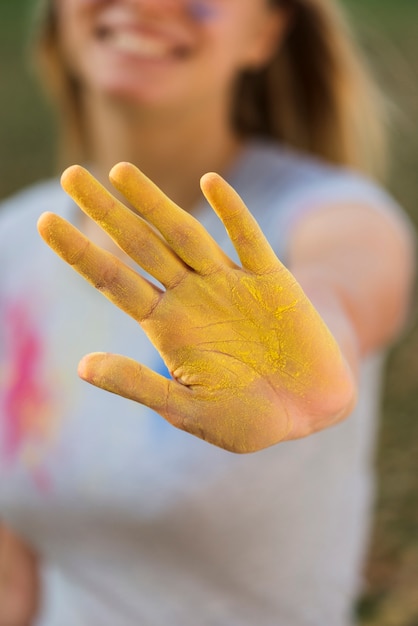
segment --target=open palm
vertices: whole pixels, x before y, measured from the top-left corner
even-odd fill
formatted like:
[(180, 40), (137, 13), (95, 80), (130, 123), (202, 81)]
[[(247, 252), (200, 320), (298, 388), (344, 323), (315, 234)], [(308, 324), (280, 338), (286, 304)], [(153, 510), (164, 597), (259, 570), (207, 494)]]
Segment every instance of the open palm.
[(133, 260), (161, 284), (160, 289), (110, 253), (96, 246), (62, 218), (48, 212), (39, 219), (39, 231), (47, 243), (68, 263), (120, 308), (139, 322), (163, 358), (172, 376), (170, 381), (129, 358), (118, 355), (97, 353), (86, 356), (78, 366), (81, 377), (99, 387), (150, 406), (174, 425), (225, 449), (237, 452), (248, 452), (260, 449), (287, 438), (302, 436), (316, 426), (306, 426), (307, 419), (326, 413), (346, 382), (347, 372), (337, 344), (292, 275), (277, 258), (254, 219), (234, 190), (217, 174), (206, 174), (201, 181), (202, 191), (224, 224), (242, 263), (241, 268), (230, 260), (197, 220), (177, 206), (133, 165), (121, 162), (111, 170), (110, 178), (114, 186), (136, 210), (137, 214), (117, 200), (81, 166), (70, 167), (62, 177), (63, 187), (87, 214), (95, 220)]

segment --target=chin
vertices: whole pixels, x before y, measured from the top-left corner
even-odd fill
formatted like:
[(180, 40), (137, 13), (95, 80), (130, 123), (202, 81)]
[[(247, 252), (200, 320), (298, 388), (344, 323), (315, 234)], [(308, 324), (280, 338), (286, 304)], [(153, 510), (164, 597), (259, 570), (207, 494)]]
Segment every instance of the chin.
[(106, 99), (114, 103), (119, 103), (125, 106), (129, 105), (145, 109), (149, 109), (155, 112), (166, 110), (175, 106), (175, 98), (169, 96), (165, 90), (156, 88), (152, 90), (149, 85), (143, 87), (132, 80), (128, 82), (104, 81), (96, 85), (95, 91), (101, 98)]

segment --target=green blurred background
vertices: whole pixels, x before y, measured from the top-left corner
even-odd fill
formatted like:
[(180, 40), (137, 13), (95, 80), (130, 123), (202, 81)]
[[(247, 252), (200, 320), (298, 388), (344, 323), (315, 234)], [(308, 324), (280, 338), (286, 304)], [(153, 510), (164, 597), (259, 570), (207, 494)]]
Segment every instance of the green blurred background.
[[(379, 488), (373, 537), (366, 569), (367, 587), (358, 609), (362, 624), (369, 626), (418, 626), (418, 327), (416, 313), (410, 328), (401, 342), (391, 353), (384, 396), (383, 416), (377, 458)], [(392, 165), (388, 187), (418, 226), (418, 0), (344, 0), (345, 8), (351, 17), (358, 37), (387, 97), (391, 111)], [(30, 56), (27, 51), (28, 17), (33, 2), (29, 0), (0, 0), (0, 199), (25, 185), (55, 172), (54, 128), (53, 115), (40, 93), (30, 69)]]

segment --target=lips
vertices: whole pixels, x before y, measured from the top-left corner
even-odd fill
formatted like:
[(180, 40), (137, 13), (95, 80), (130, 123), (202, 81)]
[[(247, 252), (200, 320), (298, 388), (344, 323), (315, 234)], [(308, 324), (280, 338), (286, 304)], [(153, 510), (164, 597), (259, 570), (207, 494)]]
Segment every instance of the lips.
[(107, 7), (99, 14), (95, 32), (96, 38), (102, 42), (110, 45), (119, 52), (151, 60), (161, 60), (171, 58), (184, 58), (191, 53), (193, 43), (191, 35), (177, 20), (157, 21), (148, 22), (143, 20), (128, 6), (114, 4)]

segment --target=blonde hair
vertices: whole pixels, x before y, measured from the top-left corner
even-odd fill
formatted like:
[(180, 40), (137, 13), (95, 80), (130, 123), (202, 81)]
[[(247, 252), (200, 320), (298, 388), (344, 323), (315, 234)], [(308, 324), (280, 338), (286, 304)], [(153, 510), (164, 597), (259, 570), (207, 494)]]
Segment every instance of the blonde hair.
[[(246, 72), (238, 81), (233, 121), (238, 132), (245, 136), (259, 136), (269, 138), (332, 163), (353, 168), (375, 176), (383, 171), (385, 151), (382, 98), (369, 74), (344, 18), (334, 0), (271, 0), (273, 5), (290, 12), (290, 25), (287, 35), (268, 65), (259, 71)], [(79, 86), (67, 70), (61, 55), (51, 0), (42, 0), (39, 6), (37, 27), (35, 31), (35, 48), (44, 81), (58, 107), (64, 160), (68, 162), (85, 159), (88, 154), (83, 123)]]

